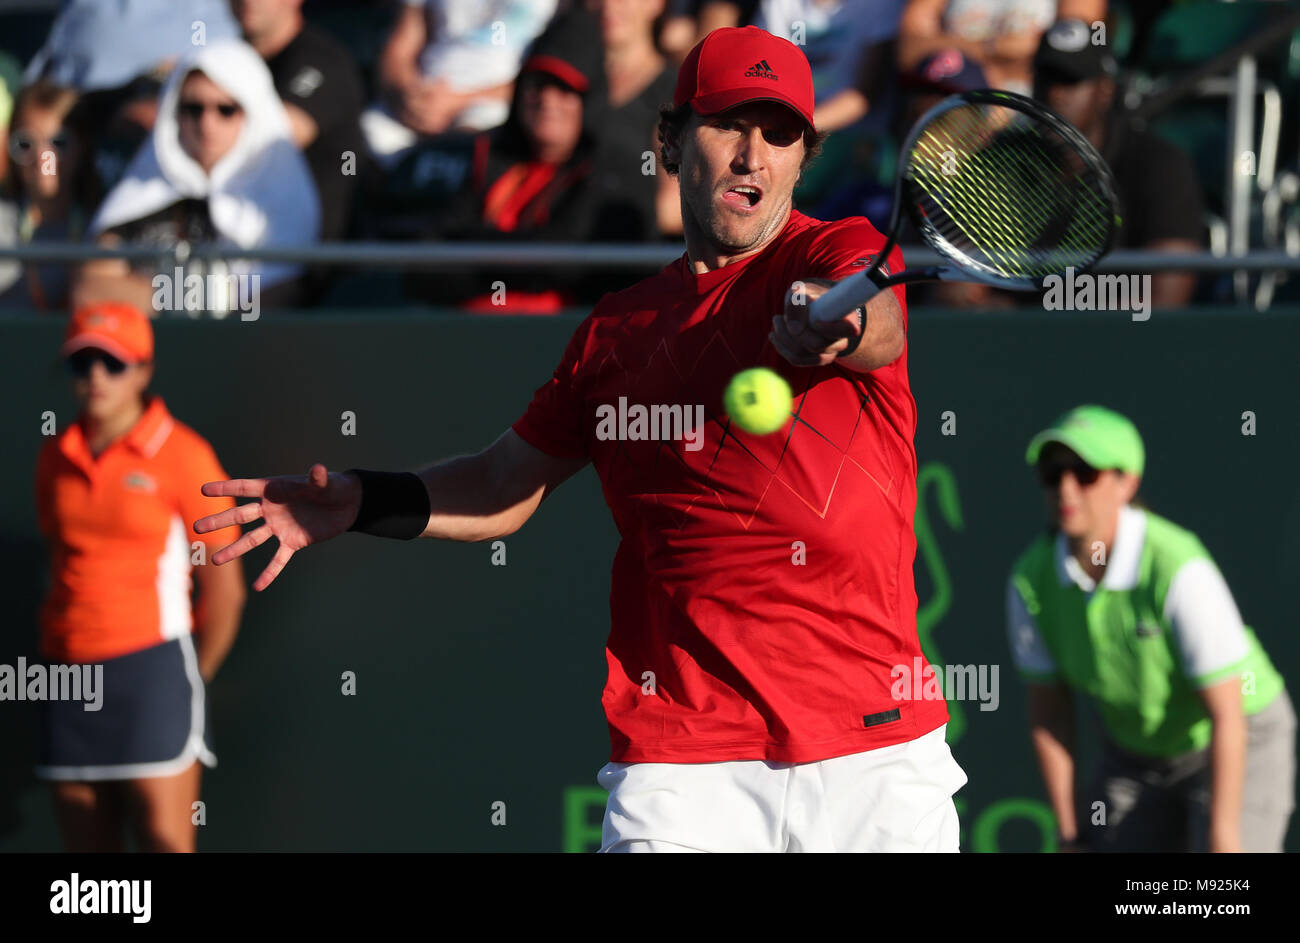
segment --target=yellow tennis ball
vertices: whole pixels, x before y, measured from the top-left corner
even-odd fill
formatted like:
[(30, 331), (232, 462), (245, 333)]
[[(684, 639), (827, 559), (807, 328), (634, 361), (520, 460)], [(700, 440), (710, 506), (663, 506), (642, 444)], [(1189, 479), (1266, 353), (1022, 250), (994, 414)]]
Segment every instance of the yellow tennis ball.
[(732, 421), (746, 432), (758, 435), (766, 435), (777, 431), (783, 427), (791, 415), (792, 395), (790, 387), (784, 378), (768, 368), (751, 368), (736, 374), (729, 383), (724, 394), (724, 406)]

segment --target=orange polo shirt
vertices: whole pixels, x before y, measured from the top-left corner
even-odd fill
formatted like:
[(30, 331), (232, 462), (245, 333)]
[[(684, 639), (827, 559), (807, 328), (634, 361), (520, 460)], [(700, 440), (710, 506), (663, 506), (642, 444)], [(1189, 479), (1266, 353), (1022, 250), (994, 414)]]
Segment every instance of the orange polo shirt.
[(153, 395), (138, 423), (96, 457), (92, 457), (80, 422), (74, 422), (42, 446), (36, 467), (36, 500), (39, 524), (52, 551), (52, 585), (41, 611), (41, 649), (46, 658), (60, 662), (94, 662), (134, 652), (193, 631), (191, 568), (197, 540), (204, 543), (202, 560), (241, 536), (238, 525), (200, 536), (191, 529), (195, 519), (235, 506), (232, 498), (208, 498), (199, 493), (202, 483), (228, 478), (208, 441), (169, 414), (161, 398)]

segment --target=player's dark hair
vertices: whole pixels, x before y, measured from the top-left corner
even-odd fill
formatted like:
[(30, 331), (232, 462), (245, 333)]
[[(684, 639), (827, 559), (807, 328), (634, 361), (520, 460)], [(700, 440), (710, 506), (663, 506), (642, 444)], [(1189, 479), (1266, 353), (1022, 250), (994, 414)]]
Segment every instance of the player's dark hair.
[[(679, 165), (667, 156), (667, 141), (669, 137), (679, 140), (693, 113), (693, 109), (689, 102), (678, 106), (668, 104), (662, 105), (659, 110), (658, 139), (660, 143), (660, 159), (662, 168), (671, 175), (676, 176), (679, 171)], [(815, 132), (809, 127), (805, 126), (803, 137), (805, 150), (800, 169), (804, 170), (820, 153), (829, 132)]]

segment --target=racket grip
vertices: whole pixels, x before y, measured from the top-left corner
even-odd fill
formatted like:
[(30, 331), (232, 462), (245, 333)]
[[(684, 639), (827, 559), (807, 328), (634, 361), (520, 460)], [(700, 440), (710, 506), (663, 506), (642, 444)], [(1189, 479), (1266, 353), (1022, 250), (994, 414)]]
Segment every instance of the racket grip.
[(859, 273), (843, 279), (811, 303), (809, 310), (809, 319), (812, 324), (828, 324), (838, 320), (875, 297), (882, 290), (869, 278)]

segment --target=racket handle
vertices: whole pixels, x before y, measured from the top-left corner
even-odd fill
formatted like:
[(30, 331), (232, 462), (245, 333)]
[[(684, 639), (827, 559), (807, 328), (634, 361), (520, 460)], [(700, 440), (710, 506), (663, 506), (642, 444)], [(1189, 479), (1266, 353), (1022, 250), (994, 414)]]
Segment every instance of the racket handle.
[(809, 310), (809, 320), (813, 325), (833, 323), (874, 298), (881, 290), (871, 279), (861, 274), (855, 274), (843, 279), (811, 303)]

